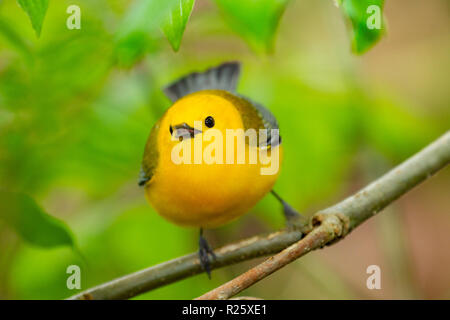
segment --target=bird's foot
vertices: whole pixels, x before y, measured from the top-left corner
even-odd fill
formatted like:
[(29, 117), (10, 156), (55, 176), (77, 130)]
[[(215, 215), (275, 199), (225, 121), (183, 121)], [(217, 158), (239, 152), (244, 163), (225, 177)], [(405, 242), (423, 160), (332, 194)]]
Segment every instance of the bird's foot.
[(209, 279), (211, 279), (211, 266), (210, 255), (215, 261), (216, 257), (216, 256), (214, 252), (209, 245), (207, 241), (203, 236), (202, 234), (202, 230), (200, 231), (199, 244), (199, 258), (202, 269), (207, 273)]
[(282, 205), (283, 207), (283, 213), (285, 217), (286, 221), (286, 224), (287, 228), (296, 229), (297, 229), (303, 232), (308, 229), (309, 223), (308, 219), (306, 218), (302, 215), (285, 201), (274, 191), (272, 189), (272, 193)]
[(308, 219), (307, 219), (297, 211), (284, 201), (283, 206), (283, 210), (286, 220), (286, 227), (290, 229), (297, 229), (303, 232), (304, 233), (307, 229), (309, 224)]

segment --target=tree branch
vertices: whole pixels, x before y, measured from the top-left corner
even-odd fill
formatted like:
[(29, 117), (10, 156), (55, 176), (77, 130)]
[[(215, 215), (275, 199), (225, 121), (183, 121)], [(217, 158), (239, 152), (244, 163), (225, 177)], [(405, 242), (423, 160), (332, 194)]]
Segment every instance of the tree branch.
[[(198, 253), (193, 253), (157, 265), (116, 279), (85, 291), (69, 298), (70, 299), (84, 299), (88, 300), (95, 299), (127, 299), (143, 293), (197, 274), (204, 272), (200, 265), (198, 257)], [(211, 269), (214, 269), (259, 257), (265, 256), (276, 253), (299, 240), (302, 236), (302, 232), (297, 230), (283, 230), (264, 235), (259, 235), (226, 245), (220, 248), (214, 250), (216, 257), (211, 263)]]
[[(364, 221), (377, 213), (390, 203), (427, 178), (450, 163), (450, 132), (447, 132), (437, 140), (406, 161), (360, 191), (354, 195), (331, 207), (317, 213), (312, 217), (310, 226), (312, 229), (301, 230), (288, 229), (266, 235), (257, 236), (234, 243), (215, 250), (217, 260), (212, 262), (211, 268), (217, 268), (258, 257), (280, 252), (247, 272), (202, 296), (198, 299), (226, 299), (240, 292), (245, 289), (308, 252), (339, 240)], [(121, 299), (130, 298), (139, 294), (188, 277), (202, 272), (197, 254), (193, 253), (108, 282), (71, 297), (70, 299)], [(302, 231), (309, 233), (302, 239)]]
[(301, 240), (285, 249), (281, 252), (232, 280), (217, 288), (197, 298), (198, 299), (227, 299), (237, 294), (281, 268), (309, 252), (322, 247), (326, 244), (334, 243), (338, 241), (363, 222), (376, 214), (389, 204), (412, 188), (432, 175), (450, 162), (450, 132), (448, 132), (421, 151), (354, 195), (331, 207), (315, 214), (312, 219), (314, 229)]

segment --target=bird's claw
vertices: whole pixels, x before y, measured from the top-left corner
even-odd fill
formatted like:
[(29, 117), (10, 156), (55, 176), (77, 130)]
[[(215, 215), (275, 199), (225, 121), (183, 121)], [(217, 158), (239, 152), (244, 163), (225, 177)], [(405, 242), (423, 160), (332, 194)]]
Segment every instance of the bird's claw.
[(286, 220), (286, 221), (288, 225), (301, 218), (302, 217), (300, 213), (292, 207), (286, 202), (282, 200), (283, 210)]
[(289, 229), (295, 229), (301, 231), (303, 234), (309, 230), (309, 222), (307, 218), (306, 218), (288, 204), (285, 202), (283, 202), (283, 210), (286, 220), (286, 227)]
[(289, 229), (296, 229), (302, 231), (302, 233), (305, 233), (308, 229), (309, 231), (309, 221), (302, 215), (285, 201), (273, 190), (272, 189), (272, 194), (277, 198), (282, 205), (283, 207), (283, 213), (285, 217), (286, 221), (286, 227)]
[(209, 279), (211, 279), (211, 262), (209, 256), (210, 255), (215, 261), (216, 257), (216, 256), (214, 252), (211, 248), (206, 240), (203, 236), (200, 236), (199, 241), (199, 256), (200, 264), (202, 268), (207, 274)]

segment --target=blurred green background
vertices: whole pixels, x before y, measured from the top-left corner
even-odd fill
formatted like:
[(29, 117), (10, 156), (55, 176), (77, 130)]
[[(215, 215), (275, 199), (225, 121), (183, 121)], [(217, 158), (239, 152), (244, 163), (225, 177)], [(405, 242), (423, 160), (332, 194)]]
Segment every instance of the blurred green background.
[[(408, 0), (386, 1), (384, 11), (388, 26), (386, 35), (363, 55), (357, 54), (345, 13), (330, 0), (318, 1), (300, 0), (288, 2), (266, 0), (255, 6), (254, 1), (196, 1), (180, 45), (164, 24), (165, 16), (143, 1), (109, 0), (87, 1), (49, 1), (39, 38), (33, 29), (29, 18), (15, 0), (0, 1), (0, 191), (0, 283), (0, 299), (62, 299), (79, 292), (66, 288), (66, 267), (72, 264), (81, 265), (82, 289), (197, 250), (198, 231), (180, 228), (162, 220), (147, 203), (137, 181), (143, 149), (151, 127), (170, 104), (159, 89), (180, 75), (230, 60), (239, 60), (244, 64), (239, 92), (267, 106), (279, 120), (286, 156), (275, 190), (306, 215), (341, 199), (408, 157), (450, 128), (450, 6), (447, 0)], [(450, 298), (450, 257), (448, 247), (450, 240), (450, 171), (446, 169), (356, 230), (342, 242), (306, 256), (243, 293), (268, 299), (295, 299)], [(206, 231), (206, 237), (215, 246), (283, 226), (282, 210), (273, 197), (267, 196), (246, 216), (220, 229)], [(140, 299), (191, 299), (236, 276), (256, 262), (252, 261), (212, 272), (212, 281), (203, 274), (136, 297)], [(368, 290), (366, 268), (372, 264), (380, 265), (382, 273), (382, 290)], [(66, 7), (75, 3), (81, 7), (81, 29), (68, 30)]]

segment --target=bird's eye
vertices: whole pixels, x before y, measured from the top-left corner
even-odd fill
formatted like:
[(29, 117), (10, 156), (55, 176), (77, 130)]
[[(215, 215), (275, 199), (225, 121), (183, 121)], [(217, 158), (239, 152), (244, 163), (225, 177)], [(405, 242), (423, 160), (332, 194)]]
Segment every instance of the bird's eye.
[(205, 120), (205, 124), (208, 128), (212, 128), (215, 124), (215, 121), (213, 117), (212, 116), (208, 116)]
[(171, 125), (170, 125), (169, 129), (171, 136), (173, 133), (173, 129)]

